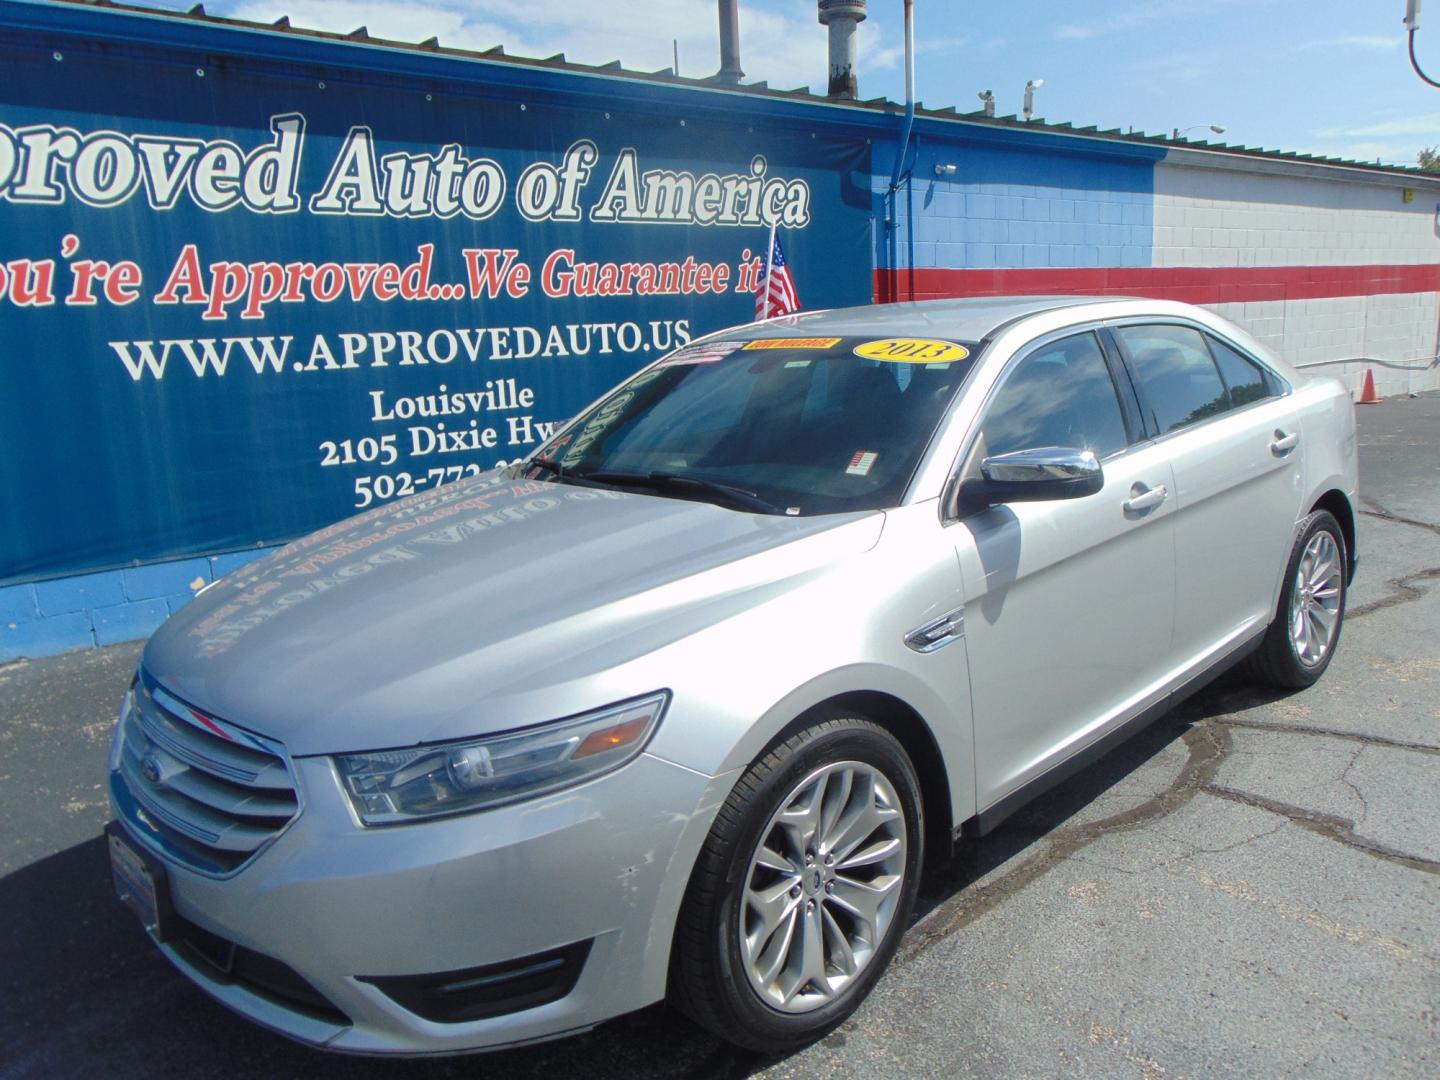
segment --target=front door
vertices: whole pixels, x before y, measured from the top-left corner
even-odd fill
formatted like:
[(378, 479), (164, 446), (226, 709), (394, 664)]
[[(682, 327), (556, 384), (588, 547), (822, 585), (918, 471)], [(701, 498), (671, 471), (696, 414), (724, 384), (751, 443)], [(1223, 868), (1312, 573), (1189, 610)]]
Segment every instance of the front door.
[(1063, 760), (1159, 694), (1170, 653), (1175, 584), (1175, 559), (1173, 478), (1163, 448), (1144, 441), (1134, 409), (1128, 418), (1097, 334), (1086, 332), (1040, 341), (1014, 361), (986, 407), (963, 465), (964, 475), (975, 475), (984, 456), (1052, 445), (1092, 450), (1101, 460), (1105, 483), (1100, 493), (1074, 499), (1001, 505), (964, 515), (947, 528), (958, 555), (965, 598), (965, 642), (971, 676), (978, 806), (983, 810)]

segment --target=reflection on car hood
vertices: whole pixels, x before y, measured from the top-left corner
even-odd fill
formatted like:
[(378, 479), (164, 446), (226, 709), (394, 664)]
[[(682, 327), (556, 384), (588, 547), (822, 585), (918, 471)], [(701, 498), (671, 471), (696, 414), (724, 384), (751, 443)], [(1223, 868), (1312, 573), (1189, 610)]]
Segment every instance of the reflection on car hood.
[(799, 518), (751, 515), (703, 503), (486, 475), (353, 518), (306, 537), (232, 574), (187, 605), (154, 634), (142, 662), (159, 683), (201, 710), (281, 741), (296, 755), (389, 747), (499, 731), (577, 712), (663, 685), (613, 686), (596, 676), (783, 591), (833, 560), (866, 550), (877, 542), (884, 516), (878, 513)]

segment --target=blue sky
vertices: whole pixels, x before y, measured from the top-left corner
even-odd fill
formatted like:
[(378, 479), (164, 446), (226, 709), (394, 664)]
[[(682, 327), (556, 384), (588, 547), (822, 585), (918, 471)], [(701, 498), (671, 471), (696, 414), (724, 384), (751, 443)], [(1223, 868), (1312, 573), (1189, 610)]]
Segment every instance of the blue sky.
[[(1440, 91), (1426, 86), (1409, 70), (1402, 22), (1403, 0), (916, 0), (917, 96), (928, 105), (978, 108), (977, 91), (994, 89), (999, 113), (1019, 112), (1025, 80), (1043, 77), (1036, 114), (1048, 120), (1161, 133), (1190, 125), (1222, 124), (1225, 142), (1409, 164), (1421, 147), (1440, 144)], [(682, 75), (709, 74), (718, 66), (715, 0), (209, 0), (207, 11), (270, 22), (287, 13), (295, 25), (346, 32), (364, 24), (373, 35), (417, 41), (437, 34), (446, 45), (481, 48), (503, 43), (510, 53), (544, 56), (563, 51), (573, 60), (597, 64), (619, 58), (626, 66), (651, 70), (668, 66), (677, 40)], [(749, 76), (783, 86), (825, 87), (826, 41), (813, 0), (741, 0), (742, 61)], [(861, 35), (860, 94), (903, 99), (902, 0), (873, 0)], [(1440, 77), (1440, 2), (1417, 35), (1417, 50), (1432, 77)], [(189, 7), (189, 0), (148, 0), (158, 6)]]

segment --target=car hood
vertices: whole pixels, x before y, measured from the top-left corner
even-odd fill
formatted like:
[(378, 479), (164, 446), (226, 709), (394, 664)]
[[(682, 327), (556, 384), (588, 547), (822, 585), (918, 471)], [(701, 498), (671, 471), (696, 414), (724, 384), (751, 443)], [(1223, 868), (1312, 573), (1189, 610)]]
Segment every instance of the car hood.
[(492, 474), (352, 518), (297, 541), (221, 580), (179, 611), (150, 639), (141, 661), (149, 675), (188, 704), (247, 729), (281, 741), (296, 755), (384, 748), (485, 734), (564, 716), (667, 685), (659, 673), (647, 685), (628, 685), (613, 669), (787, 590), (837, 560), (870, 549), (878, 539), (885, 515), (877, 512), (804, 518), (746, 514), (705, 503), (532, 481), (507, 481)]

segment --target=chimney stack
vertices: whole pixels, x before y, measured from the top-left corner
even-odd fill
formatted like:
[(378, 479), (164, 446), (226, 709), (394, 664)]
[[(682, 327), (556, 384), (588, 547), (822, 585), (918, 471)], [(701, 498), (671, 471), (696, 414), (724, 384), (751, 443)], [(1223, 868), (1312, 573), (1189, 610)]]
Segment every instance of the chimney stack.
[(738, 6), (738, 0), (718, 0), (718, 7), (721, 68), (714, 78), (718, 82), (737, 86), (744, 75), (740, 62), (740, 48)]
[(857, 99), (858, 85), (856, 74), (856, 26), (867, 17), (867, 0), (818, 0), (818, 21), (829, 29), (829, 71), (828, 96), (833, 100), (853, 100)]

